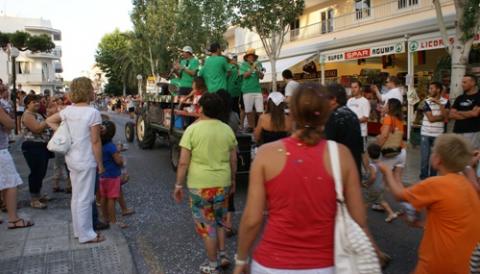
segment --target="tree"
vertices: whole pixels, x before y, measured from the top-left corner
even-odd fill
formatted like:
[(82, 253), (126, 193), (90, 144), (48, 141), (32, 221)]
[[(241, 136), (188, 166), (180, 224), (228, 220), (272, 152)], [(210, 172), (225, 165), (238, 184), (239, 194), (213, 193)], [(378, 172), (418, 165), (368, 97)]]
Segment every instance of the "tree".
[(246, 28), (258, 34), (268, 57), (269, 57), (272, 70), (272, 87), (273, 91), (277, 91), (276, 66), (276, 61), (279, 57), (285, 36), (290, 31), (290, 23), (303, 13), (305, 4), (303, 0), (278, 0), (274, 1), (268, 0), (231, 0), (236, 7), (234, 23), (241, 27)]
[(202, 54), (211, 42), (218, 41), (223, 43), (223, 35), (230, 23), (231, 7), (229, 0), (195, 0), (133, 0), (134, 7), (131, 15), (131, 19), (134, 26), (134, 32), (140, 41), (143, 50), (139, 54), (145, 55), (149, 63), (151, 75), (155, 75), (159, 72), (165, 72), (170, 69), (174, 60), (178, 58), (179, 49), (186, 45), (191, 46), (196, 54)]
[(49, 52), (56, 47), (51, 37), (45, 34), (37, 35), (32, 35), (26, 32), (21, 31), (17, 31), (14, 33), (0, 33), (0, 45), (5, 51), (9, 45), (15, 47), (21, 51), (26, 51), (28, 50), (34, 53), (37, 52)]
[(466, 68), (469, 61), (469, 56), (475, 36), (480, 29), (480, 0), (454, 0), (456, 21), (455, 19), (455, 35), (452, 43), (448, 36), (442, 12), (440, 0), (433, 0), (435, 8), (440, 31), (447, 47), (448, 52), (451, 57), (451, 72), (450, 97), (452, 101), (463, 92), (461, 85), (462, 79), (466, 72)]

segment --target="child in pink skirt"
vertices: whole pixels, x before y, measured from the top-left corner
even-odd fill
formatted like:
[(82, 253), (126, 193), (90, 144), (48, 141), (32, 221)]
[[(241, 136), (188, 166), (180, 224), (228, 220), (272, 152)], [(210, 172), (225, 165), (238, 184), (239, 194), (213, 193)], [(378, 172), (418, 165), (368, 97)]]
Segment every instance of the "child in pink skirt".
[(127, 228), (126, 224), (119, 222), (117, 223), (115, 208), (115, 202), (120, 198), (121, 190), (121, 179), (122, 169), (124, 162), (120, 152), (117, 147), (112, 141), (116, 131), (115, 124), (110, 121), (102, 121), (102, 130), (101, 139), (102, 143), (103, 163), (106, 171), (100, 176), (100, 191), (102, 212), (105, 219), (107, 221), (111, 224), (117, 224), (122, 228)]

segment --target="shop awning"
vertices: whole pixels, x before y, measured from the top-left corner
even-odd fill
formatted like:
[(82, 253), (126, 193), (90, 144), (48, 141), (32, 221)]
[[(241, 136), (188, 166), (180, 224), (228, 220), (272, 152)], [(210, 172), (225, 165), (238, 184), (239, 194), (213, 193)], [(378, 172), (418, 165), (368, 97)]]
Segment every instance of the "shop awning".
[(353, 47), (342, 48), (338, 49), (321, 52), (320, 57), (321, 62), (327, 63), (348, 61), (351, 60), (364, 59), (374, 57), (379, 57), (385, 55), (404, 53), (405, 51), (405, 42), (403, 38), (401, 39), (390, 40), (367, 44), (360, 45)]
[[(283, 58), (277, 60), (276, 63), (277, 80), (281, 80), (282, 78), (281, 74), (283, 70), (290, 68), (295, 65), (301, 62), (311, 58), (318, 54), (314, 53), (310, 53), (308, 54), (307, 54), (295, 56)], [(273, 76), (272, 78), (272, 73), (271, 64), (269, 60), (264, 60), (266, 61), (262, 61), (262, 65), (266, 70), (264, 77), (261, 81), (261, 83), (265, 83), (272, 82)]]

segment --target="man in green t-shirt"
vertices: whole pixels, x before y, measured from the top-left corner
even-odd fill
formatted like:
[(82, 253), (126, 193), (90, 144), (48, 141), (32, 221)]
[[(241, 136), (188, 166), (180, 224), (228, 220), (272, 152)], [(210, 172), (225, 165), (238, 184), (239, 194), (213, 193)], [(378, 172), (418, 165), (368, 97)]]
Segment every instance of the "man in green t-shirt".
[(200, 71), (199, 76), (203, 77), (206, 83), (208, 92), (211, 93), (215, 93), (222, 89), (227, 91), (227, 73), (229, 66), (227, 58), (221, 55), (221, 47), (219, 43), (213, 43), (210, 47), (209, 51), (211, 54), (205, 61), (204, 65)]
[(241, 90), (242, 78), (239, 74), (239, 67), (237, 61), (237, 55), (232, 54), (229, 59), (229, 68), (227, 74), (228, 75), (227, 80), (227, 90), (232, 99), (232, 110), (240, 115), (239, 99), (241, 95)]
[(189, 46), (185, 46), (182, 50), (181, 56), (182, 58), (180, 62), (174, 65), (175, 72), (179, 77), (179, 95), (188, 95), (192, 90), (192, 83), (194, 78), (197, 74), (199, 66), (199, 61), (193, 55), (193, 49)]
[[(256, 115), (258, 116), (264, 112), (264, 105), (261, 87), (260, 84), (260, 79), (263, 79), (264, 75), (264, 70), (260, 62), (257, 62), (259, 56), (255, 54), (255, 49), (248, 49), (244, 57), (244, 61), (240, 67), (240, 74), (243, 78), (241, 88), (243, 95), (243, 99), (249, 127), (247, 131), (252, 132), (255, 127)], [(255, 112), (253, 112), (253, 107), (255, 107)]]
[(199, 101), (201, 107), (199, 120), (186, 129), (179, 144), (181, 148), (180, 157), (177, 173), (177, 179), (173, 196), (177, 204), (182, 201), (184, 195), (183, 188), (187, 180), (188, 193), (196, 230), (203, 240), (207, 251), (208, 262), (200, 266), (201, 273), (216, 273), (217, 267), (228, 267), (231, 263), (225, 252), (225, 231), (224, 227), (229, 196), (235, 192), (235, 184), (237, 161), (237, 141), (235, 135), (230, 127), (219, 120), (224, 110), (222, 98), (217, 94), (205, 93)]

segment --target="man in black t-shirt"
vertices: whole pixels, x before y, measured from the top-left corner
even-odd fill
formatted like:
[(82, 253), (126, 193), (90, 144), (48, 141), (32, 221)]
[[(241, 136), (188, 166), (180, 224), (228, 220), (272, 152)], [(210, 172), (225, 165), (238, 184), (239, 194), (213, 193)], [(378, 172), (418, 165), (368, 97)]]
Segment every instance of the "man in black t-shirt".
[(363, 141), (361, 133), (360, 123), (356, 114), (346, 106), (347, 100), (346, 92), (344, 87), (338, 84), (332, 84), (327, 87), (328, 92), (328, 96), (331, 102), (332, 112), (325, 126), (325, 134), (327, 139), (340, 143), (348, 147), (356, 163), (359, 174), (361, 176), (361, 165), (363, 149)]
[(462, 87), (464, 91), (464, 94), (456, 98), (454, 103), (450, 112), (449, 118), (455, 121), (453, 132), (461, 135), (468, 139), (475, 148), (480, 148), (480, 94), (477, 87), (477, 80), (475, 76), (466, 74), (463, 78), (462, 83)]

